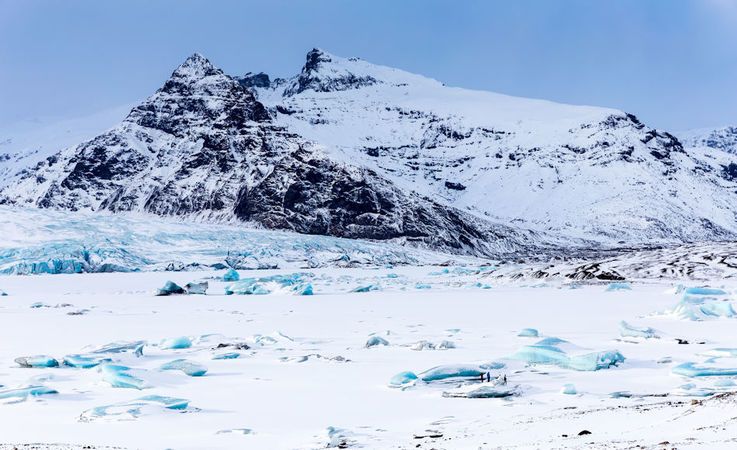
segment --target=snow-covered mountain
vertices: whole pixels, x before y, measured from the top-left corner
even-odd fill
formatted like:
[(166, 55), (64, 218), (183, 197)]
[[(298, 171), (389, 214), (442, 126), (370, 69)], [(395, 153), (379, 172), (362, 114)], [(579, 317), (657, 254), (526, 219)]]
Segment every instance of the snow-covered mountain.
[(205, 221), (241, 221), (264, 227), (351, 238), (390, 239), (418, 243), (447, 251), (489, 256), (540, 253), (561, 245), (637, 245), (736, 238), (737, 182), (730, 169), (734, 156), (713, 148), (686, 149), (674, 135), (647, 127), (633, 115), (611, 109), (567, 105), (448, 87), (434, 80), (352, 58), (344, 59), (316, 49), (309, 52), (301, 73), (289, 79), (272, 79), (262, 73), (231, 78), (198, 54), (187, 59), (155, 94), (134, 108), (120, 124), (90, 140), (69, 148), (15, 174), (5, 174), (0, 203), (62, 209), (149, 213)]
[(728, 127), (701, 129), (684, 132), (678, 135), (684, 145), (691, 147), (706, 147), (719, 150), (733, 154), (737, 154), (737, 127), (727, 126)]
[(631, 244), (732, 238), (737, 230), (735, 182), (721, 170), (734, 158), (717, 151), (687, 152), (673, 135), (647, 127), (633, 115), (612, 109), (568, 105), (448, 87), (437, 81), (395, 69), (374, 65), (356, 58), (344, 59), (316, 49), (310, 52), (301, 73), (292, 79), (269, 82), (265, 74), (243, 76), (240, 81), (256, 90), (258, 98), (275, 114), (276, 121), (292, 131), (323, 145), (332, 158), (367, 166), (399, 185), (478, 215), (561, 234), (579, 236), (604, 242)]
[(196, 53), (186, 60), (156, 93), (134, 108), (122, 123), (97, 137), (49, 157), (33, 168), (22, 172), (0, 194), (0, 203), (75, 210), (103, 210), (115, 212), (141, 212), (209, 221), (243, 221), (266, 227), (351, 238), (400, 239), (454, 252), (487, 255), (498, 255), (536, 248), (537, 234), (489, 222), (399, 188), (372, 170), (331, 159), (318, 147), (273, 122), (271, 115), (250, 91)]

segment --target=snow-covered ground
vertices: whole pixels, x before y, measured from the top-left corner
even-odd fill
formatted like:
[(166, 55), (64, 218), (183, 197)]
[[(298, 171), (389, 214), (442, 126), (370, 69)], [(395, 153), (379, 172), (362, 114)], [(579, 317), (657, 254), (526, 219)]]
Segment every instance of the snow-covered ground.
[[(0, 341), (0, 406), (0, 444), (57, 443), (43, 448), (95, 447), (200, 449), (419, 448), (453, 449), (506, 448), (727, 448), (737, 445), (734, 436), (736, 358), (732, 296), (737, 283), (711, 285), (724, 291), (686, 290), (676, 282), (572, 284), (556, 281), (534, 284), (492, 278), (493, 267), (324, 268), (305, 270), (240, 270), (240, 282), (223, 282), (224, 271), (71, 274), (0, 277)], [(191, 282), (208, 281), (207, 295), (153, 295), (169, 280), (182, 287)], [(58, 393), (24, 396), (10, 389), (39, 386)], [(54, 364), (49, 358), (21, 358), (43, 354), (62, 363), (62, 367), (28, 368), (18, 364)], [(697, 371), (721, 369), (725, 376), (692, 376)], [(173, 366), (202, 376), (188, 376), (181, 370), (162, 370), (163, 365), (182, 359)], [(99, 365), (88, 369), (64, 366), (64, 357), (72, 364)], [(118, 349), (103, 346), (113, 342), (130, 344)], [(466, 398), (477, 394), (505, 398)], [(262, 295), (238, 295), (249, 290)], [(490, 382), (478, 381), (488, 372)]]

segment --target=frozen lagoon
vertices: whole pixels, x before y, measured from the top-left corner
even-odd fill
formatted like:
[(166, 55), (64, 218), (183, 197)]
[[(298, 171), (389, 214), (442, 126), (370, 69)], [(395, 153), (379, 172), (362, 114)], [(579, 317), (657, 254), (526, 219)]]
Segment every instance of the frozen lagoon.
[[(673, 372), (673, 368), (688, 362), (707, 367), (715, 349), (736, 347), (733, 318), (693, 321), (663, 314), (681, 300), (672, 283), (632, 283), (632, 289), (606, 293), (606, 284), (583, 285), (576, 289), (554, 283), (532, 286), (506, 283), (476, 274), (436, 275), (438, 267), (397, 267), (390, 269), (312, 269), (316, 295), (271, 294), (259, 296), (225, 295), (224, 271), (80, 274), (0, 277), (0, 287), (9, 294), (0, 303), (0, 383), (6, 389), (39, 384), (59, 392), (0, 405), (1, 444), (43, 442), (133, 448), (219, 449), (240, 448), (299, 449), (324, 448), (336, 439), (327, 429), (342, 429), (346, 444), (374, 449), (419, 448), (623, 448), (667, 441), (678, 448), (729, 448), (735, 430), (729, 421), (737, 407), (732, 397), (700, 398), (705, 389), (728, 393), (723, 377), (686, 377)], [(388, 385), (395, 374), (452, 364), (479, 364), (504, 360), (509, 386), (518, 386), (518, 395), (507, 398), (448, 398), (442, 394), (477, 380), (455, 380), (396, 389)], [(126, 351), (98, 354), (135, 370), (148, 386), (141, 390), (112, 388), (95, 368), (22, 368), (13, 359), (29, 355), (49, 355), (61, 361), (66, 355), (89, 354), (111, 342), (147, 341), (139, 357), (132, 344)], [(603, 370), (584, 372), (544, 364), (530, 366), (508, 357), (547, 336), (564, 339), (588, 351), (615, 349), (627, 357), (622, 364)], [(149, 394), (188, 400), (186, 410), (157, 410), (129, 420), (80, 421), (81, 413), (108, 405), (127, 404)], [(155, 290), (169, 280), (181, 285), (204, 278), (211, 284), (207, 295), (155, 296)], [(660, 339), (624, 340), (620, 335), (620, 320), (659, 330)], [(207, 366), (206, 375), (192, 378), (177, 371), (161, 371), (162, 364), (184, 358)], [(414, 351), (410, 346), (419, 341), (453, 341), (455, 349)], [(192, 347), (167, 349), (162, 340), (179, 336), (192, 338)], [(383, 287), (380, 291), (351, 293), (351, 287), (372, 281)], [(384, 337), (390, 345), (364, 348), (371, 335)], [(241, 277), (294, 273), (272, 270), (240, 273)], [(525, 327), (538, 329), (541, 338), (517, 336)], [(216, 360), (213, 355), (236, 351), (240, 358)], [(731, 353), (721, 351), (720, 366), (730, 367)], [(576, 386), (574, 396), (560, 392), (567, 383)], [(73, 307), (31, 308), (35, 302)], [(491, 289), (471, 288), (476, 280), (493, 285)], [(68, 315), (69, 309), (87, 309), (84, 315)], [(432, 284), (432, 289), (415, 289), (417, 282)], [(249, 429), (250, 433), (226, 433), (222, 430)], [(292, 363), (314, 353), (323, 356)], [(730, 293), (735, 285), (723, 286)]]

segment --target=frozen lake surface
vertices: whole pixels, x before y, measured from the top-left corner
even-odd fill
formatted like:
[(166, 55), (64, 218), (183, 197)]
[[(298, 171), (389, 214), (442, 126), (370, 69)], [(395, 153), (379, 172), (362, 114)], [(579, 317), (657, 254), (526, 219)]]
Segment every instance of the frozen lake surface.
[[(0, 342), (0, 444), (0, 448), (40, 442), (53, 449), (95, 447), (196, 449), (429, 448), (447, 449), (512, 448), (727, 448), (735, 446), (735, 370), (737, 363), (736, 319), (729, 316), (735, 282), (709, 284), (718, 290), (689, 290), (669, 282), (620, 284), (514, 283), (493, 278), (485, 267), (429, 267), (238, 271), (241, 281), (222, 282), (223, 271), (73, 274), (0, 277)], [(154, 295), (169, 280), (182, 287), (188, 283), (208, 281), (207, 295)], [(258, 295), (224, 295), (235, 282), (265, 290)], [(313, 295), (301, 295), (303, 288), (309, 282)], [(57, 367), (21, 367), (25, 363)]]

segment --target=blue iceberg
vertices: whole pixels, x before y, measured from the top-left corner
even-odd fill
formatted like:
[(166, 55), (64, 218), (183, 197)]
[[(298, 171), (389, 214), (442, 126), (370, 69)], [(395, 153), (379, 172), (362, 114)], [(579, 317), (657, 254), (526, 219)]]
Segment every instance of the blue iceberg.
[(452, 378), (478, 378), (486, 373), (489, 369), (486, 368), (479, 365), (461, 364), (454, 364), (452, 365), (442, 365), (431, 368), (419, 374), (418, 377), (425, 382), (431, 382), (444, 380)]
[(240, 277), (238, 272), (231, 268), (223, 275), (222, 280), (226, 282), (230, 282), (239, 281)]
[(35, 355), (37, 356), (18, 357), (14, 361), (22, 367), (29, 368), (51, 368), (59, 366), (59, 362), (54, 358), (49, 356), (43, 355)]
[(165, 296), (177, 294), (184, 294), (186, 293), (185, 289), (175, 283), (171, 281), (167, 281), (163, 287), (157, 290), (155, 295), (160, 296)]
[(727, 292), (722, 289), (705, 287), (693, 287), (685, 289), (684, 294), (687, 295), (712, 296), (718, 296), (727, 295)]
[(192, 347), (192, 342), (190, 338), (185, 336), (178, 337), (165, 339), (161, 343), (159, 348), (166, 349), (184, 349)]
[(142, 389), (146, 387), (145, 381), (128, 373), (131, 368), (121, 365), (103, 364), (98, 366), (98, 370), (102, 375), (103, 380), (110, 384), (112, 387), (121, 388)]
[(721, 289), (703, 288), (689, 288), (684, 291), (683, 296), (679, 302), (669, 313), (681, 319), (687, 320), (700, 321), (722, 317), (727, 318), (733, 318), (737, 315), (731, 303), (724, 298), (719, 298), (727, 293)]
[(565, 384), (562, 389), (560, 393), (567, 395), (576, 395), (577, 391), (574, 385), (572, 384)]
[(361, 286), (355, 288), (350, 291), (350, 292), (357, 293), (363, 293), (380, 290), (380, 288), (378, 285), (370, 284), (369, 285)]
[(580, 354), (570, 354), (570, 351), (578, 350), (573, 345), (566, 341), (555, 337), (550, 337), (542, 340), (532, 345), (524, 346), (510, 358), (521, 360), (531, 364), (553, 365), (564, 368), (581, 371), (593, 371), (610, 368), (624, 362), (625, 358), (620, 352), (614, 350)]
[(178, 359), (167, 363), (161, 366), (160, 370), (179, 370), (189, 376), (196, 377), (204, 376), (207, 372), (207, 368), (201, 364), (196, 362), (184, 359)]
[(535, 338), (539, 337), (539, 333), (537, 329), (531, 328), (525, 328), (521, 330), (520, 331), (517, 336), (520, 337), (535, 337)]
[(366, 348), (369, 348), (377, 346), (388, 346), (389, 342), (385, 339), (379, 336), (374, 335), (370, 337), (367, 341), (365, 345)]
[(395, 375), (390, 379), (389, 384), (392, 387), (406, 387), (414, 384), (418, 380), (418, 376), (414, 373), (410, 371), (405, 371), (399, 373)]
[(103, 363), (113, 362), (110, 358), (100, 357), (94, 356), (78, 355), (68, 355), (63, 358), (63, 364), (67, 366), (86, 369), (95, 367)]

